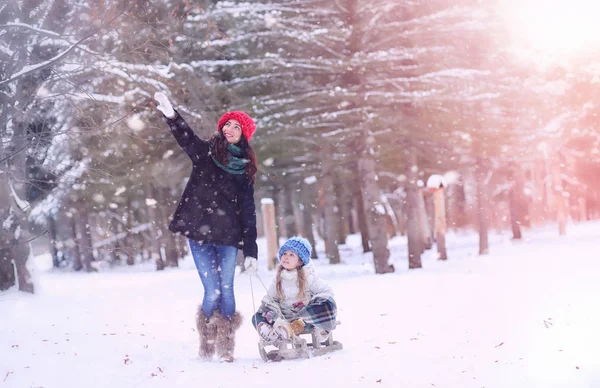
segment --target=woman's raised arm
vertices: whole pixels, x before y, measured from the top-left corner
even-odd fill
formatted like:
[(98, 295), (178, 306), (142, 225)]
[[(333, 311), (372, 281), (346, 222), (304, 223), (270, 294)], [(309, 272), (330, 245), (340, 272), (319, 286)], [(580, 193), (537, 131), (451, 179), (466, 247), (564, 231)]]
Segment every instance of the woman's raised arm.
[(198, 137), (181, 116), (172, 106), (165, 94), (161, 92), (157, 92), (154, 96), (155, 100), (159, 103), (157, 109), (162, 112), (171, 131), (180, 146), (186, 153), (194, 163), (208, 157), (209, 151), (208, 142), (203, 140)]

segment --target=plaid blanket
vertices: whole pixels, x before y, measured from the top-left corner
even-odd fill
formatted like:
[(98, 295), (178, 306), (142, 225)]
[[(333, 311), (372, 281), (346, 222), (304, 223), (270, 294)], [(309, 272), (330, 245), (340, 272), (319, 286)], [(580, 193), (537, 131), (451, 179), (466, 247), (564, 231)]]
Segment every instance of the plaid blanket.
[(326, 298), (316, 297), (308, 305), (304, 307), (296, 314), (295, 319), (302, 319), (307, 325), (311, 325), (329, 332), (335, 328), (336, 324), (337, 307), (333, 298), (331, 297)]
[(262, 315), (268, 323), (272, 324), (278, 317), (282, 317), (288, 321), (292, 321), (296, 319), (302, 319), (308, 327), (313, 326), (328, 331), (332, 331), (336, 326), (336, 322), (337, 308), (335, 300), (331, 297), (314, 297), (308, 305), (303, 307), (296, 313), (291, 316), (282, 313), (278, 304), (274, 302), (268, 303), (263, 303), (259, 309), (258, 314)]

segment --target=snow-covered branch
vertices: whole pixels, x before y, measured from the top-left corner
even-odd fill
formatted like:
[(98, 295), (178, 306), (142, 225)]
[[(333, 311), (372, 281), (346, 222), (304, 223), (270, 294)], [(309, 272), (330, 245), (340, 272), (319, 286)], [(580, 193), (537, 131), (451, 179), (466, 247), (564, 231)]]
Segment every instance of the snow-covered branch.
[[(104, 25), (94, 30), (93, 32), (89, 33), (74, 43), (69, 47), (52, 58), (48, 60), (32, 65), (28, 65), (26, 66), (16, 73), (11, 75), (7, 80), (0, 81), (0, 85), (11, 83), (18, 79), (27, 75), (45, 68), (60, 61), (81, 44), (97, 34), (113, 23), (113, 22), (131, 9), (135, 3), (133, 1), (129, 6), (110, 20)], [(37, 29), (32, 27), (32, 29), (37, 30)]]
[(58, 38), (62, 35), (53, 31), (40, 28), (27, 24), (18, 22), (10, 22), (3, 25), (0, 25), (0, 29), (17, 28), (30, 30), (40, 34)]

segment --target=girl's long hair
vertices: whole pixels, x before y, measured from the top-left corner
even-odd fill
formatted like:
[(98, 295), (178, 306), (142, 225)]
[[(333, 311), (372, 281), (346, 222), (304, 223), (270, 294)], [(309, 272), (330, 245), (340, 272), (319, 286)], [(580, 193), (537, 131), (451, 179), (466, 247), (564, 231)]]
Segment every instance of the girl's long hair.
[[(301, 298), (304, 294), (306, 290), (306, 274), (302, 266), (297, 269), (297, 284), (299, 289), (297, 297)], [(277, 294), (280, 300), (283, 300), (284, 298), (281, 274), (285, 268), (281, 265), (279, 265), (278, 270), (276, 276), (276, 288)]]
[[(227, 165), (229, 152), (226, 150), (229, 143), (223, 134), (222, 130), (220, 128), (209, 140), (210, 149), (214, 158), (224, 165)], [(236, 145), (242, 149), (244, 153), (244, 157), (250, 161), (246, 166), (246, 172), (253, 183), (257, 172), (257, 164), (255, 152), (242, 133), (239, 141)]]

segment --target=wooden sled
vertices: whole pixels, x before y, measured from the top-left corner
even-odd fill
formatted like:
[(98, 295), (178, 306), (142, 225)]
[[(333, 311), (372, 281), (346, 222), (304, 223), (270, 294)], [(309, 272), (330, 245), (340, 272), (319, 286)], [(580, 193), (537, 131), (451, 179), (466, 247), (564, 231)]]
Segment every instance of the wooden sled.
[[(261, 339), (258, 345), (261, 358), (266, 362), (270, 361), (275, 362), (294, 359), (309, 358), (316, 356), (320, 356), (343, 349), (342, 343), (333, 340), (333, 332), (331, 332), (328, 339), (321, 343), (317, 339), (314, 331), (305, 330), (290, 341), (280, 342), (276, 346)], [(300, 336), (309, 336), (310, 341)], [(275, 349), (268, 351), (266, 347), (271, 347)]]

